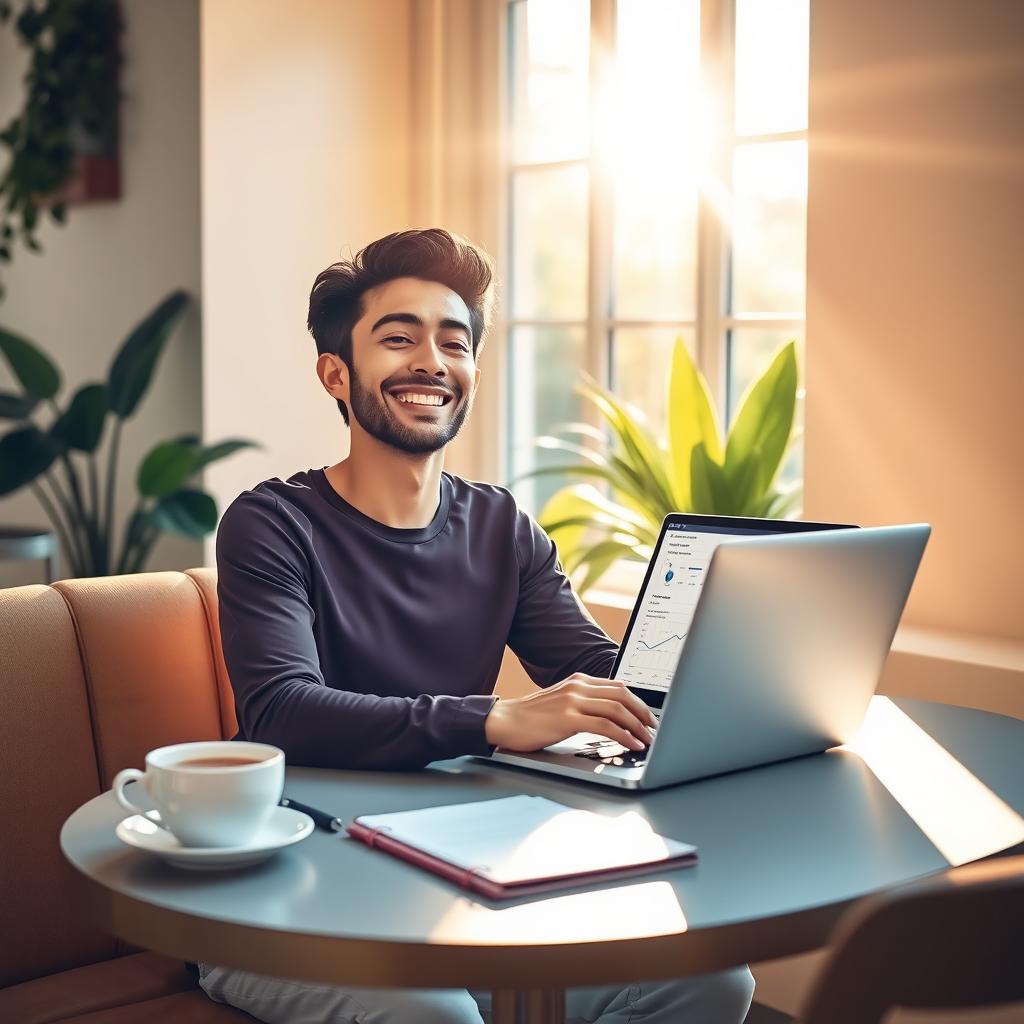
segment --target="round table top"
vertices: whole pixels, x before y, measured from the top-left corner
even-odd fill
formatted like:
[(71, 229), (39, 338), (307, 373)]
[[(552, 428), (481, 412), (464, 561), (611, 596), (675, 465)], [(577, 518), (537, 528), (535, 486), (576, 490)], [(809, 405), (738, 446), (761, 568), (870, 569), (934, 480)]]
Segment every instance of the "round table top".
[(61, 849), (80, 874), (89, 911), (101, 928), (167, 955), (305, 980), (357, 985), (417, 987), (543, 988), (677, 976), (819, 948), (844, 908), (864, 895), (1018, 846), (1024, 837), (1024, 721), (935, 703), (875, 697), (856, 742), (829, 752), (645, 793), (622, 791), (465, 758), (435, 763), (422, 772), (392, 773), (288, 768), (285, 794), (350, 820), (355, 816), (529, 793), (608, 814), (638, 811), (661, 833), (699, 846), (697, 866), (509, 901), (491, 902), (345, 835), (321, 831), (254, 867), (214, 873), (182, 871), (118, 842), (113, 828), (125, 814), (108, 791), (71, 814), (61, 833)]

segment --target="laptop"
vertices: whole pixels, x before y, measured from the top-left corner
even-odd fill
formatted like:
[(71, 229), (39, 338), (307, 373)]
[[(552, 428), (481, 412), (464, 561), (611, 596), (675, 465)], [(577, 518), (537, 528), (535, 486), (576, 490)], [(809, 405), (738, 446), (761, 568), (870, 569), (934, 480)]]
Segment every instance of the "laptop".
[(666, 518), (611, 674), (645, 702), (659, 722), (650, 748), (636, 753), (598, 735), (582, 733), (534, 753), (517, 753), (498, 748), (488, 760), (620, 788), (650, 789), (823, 751), (852, 739), (859, 727), (874, 691), (931, 531), (927, 524), (861, 528), (824, 524), (676, 514)]

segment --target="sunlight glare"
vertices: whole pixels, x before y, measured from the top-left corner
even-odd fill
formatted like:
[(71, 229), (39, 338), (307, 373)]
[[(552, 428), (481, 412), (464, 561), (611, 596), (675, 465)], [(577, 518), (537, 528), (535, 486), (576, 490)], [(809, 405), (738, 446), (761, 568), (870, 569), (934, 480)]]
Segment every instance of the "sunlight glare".
[(1024, 819), (900, 709), (887, 698), (876, 696), (872, 700), (857, 738), (840, 748), (856, 753), (950, 864), (956, 866), (996, 853), (1024, 841)]
[(606, 941), (679, 934), (687, 930), (687, 922), (674, 889), (668, 882), (658, 881), (538, 900), (514, 906), (495, 909), (467, 898), (458, 898), (431, 930), (432, 939), (482, 944), (526, 944), (531, 945)]

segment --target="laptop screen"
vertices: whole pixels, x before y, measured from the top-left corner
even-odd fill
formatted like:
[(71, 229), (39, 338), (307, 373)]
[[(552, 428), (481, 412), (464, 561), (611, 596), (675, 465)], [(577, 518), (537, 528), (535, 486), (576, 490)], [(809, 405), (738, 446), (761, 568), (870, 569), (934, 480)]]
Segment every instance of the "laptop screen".
[(623, 682), (651, 707), (660, 707), (674, 677), (676, 666), (690, 627), (713, 551), (724, 539), (838, 528), (831, 524), (689, 515), (667, 518), (633, 612), (611, 677)]

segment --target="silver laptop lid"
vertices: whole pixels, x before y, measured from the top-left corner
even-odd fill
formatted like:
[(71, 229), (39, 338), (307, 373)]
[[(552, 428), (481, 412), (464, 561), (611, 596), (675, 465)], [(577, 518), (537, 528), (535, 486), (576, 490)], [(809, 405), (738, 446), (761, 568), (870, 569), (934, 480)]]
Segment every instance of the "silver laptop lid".
[[(664, 705), (658, 739), (652, 747), (643, 784), (656, 786), (828, 749), (852, 738), (872, 697), (931, 530), (926, 524), (727, 540), (717, 547)], [(671, 736), (671, 745), (660, 745), (663, 736)]]

